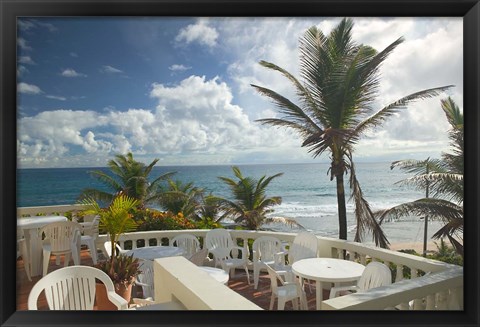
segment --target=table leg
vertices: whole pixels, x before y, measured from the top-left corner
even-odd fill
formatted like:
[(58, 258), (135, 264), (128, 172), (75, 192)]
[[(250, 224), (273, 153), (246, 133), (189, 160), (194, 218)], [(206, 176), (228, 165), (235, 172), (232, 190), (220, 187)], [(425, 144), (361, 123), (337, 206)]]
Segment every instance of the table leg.
[(34, 228), (35, 229), (24, 229), (24, 235), (26, 244), (29, 258), (31, 277), (42, 275), (42, 268), (43, 270), (42, 261), (43, 252), (42, 248), (41, 241), (38, 236), (38, 229)]
[(323, 300), (323, 293), (322, 284), (321, 282), (317, 280), (316, 283), (316, 309), (319, 310), (321, 309), (321, 303)]

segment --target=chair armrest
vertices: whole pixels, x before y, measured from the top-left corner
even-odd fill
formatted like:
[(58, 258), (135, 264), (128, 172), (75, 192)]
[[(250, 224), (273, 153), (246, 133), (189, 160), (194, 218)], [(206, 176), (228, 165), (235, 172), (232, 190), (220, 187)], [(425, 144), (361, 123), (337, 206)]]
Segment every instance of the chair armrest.
[(230, 254), (232, 250), (239, 250), (241, 253), (241, 259), (244, 259), (244, 257), (246, 253), (246, 249), (242, 247), (236, 246), (234, 246), (230, 248)]
[(152, 286), (146, 283), (140, 282), (137, 280), (133, 283), (135, 283), (135, 285), (147, 287)]
[(342, 291), (354, 291), (358, 290), (358, 287), (355, 285), (347, 285), (349, 286), (344, 286), (332, 287), (330, 291), (330, 295), (329, 298), (333, 298), (338, 296), (337, 294)]
[(285, 257), (287, 253), (283, 251), (282, 251), (274, 254), (274, 260), (276, 264), (286, 265), (285, 264)]
[(115, 292), (113, 291), (108, 291), (107, 294), (109, 300), (115, 305), (116, 305), (119, 310), (124, 310), (128, 309), (128, 302), (122, 297)]

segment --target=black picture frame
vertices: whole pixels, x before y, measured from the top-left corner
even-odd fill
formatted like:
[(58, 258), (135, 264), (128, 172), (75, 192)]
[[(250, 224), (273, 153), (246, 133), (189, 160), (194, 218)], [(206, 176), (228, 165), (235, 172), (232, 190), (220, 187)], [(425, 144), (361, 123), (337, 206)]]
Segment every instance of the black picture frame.
[[(1, 81), (0, 140), (2, 148), (0, 164), (0, 177), (1, 191), (0, 206), (2, 213), (0, 224), (1, 239), (0, 300), (0, 321), (3, 326), (59, 326), (91, 325), (108, 326), (129, 325), (133, 326), (204, 325), (212, 326), (229, 325), (253, 326), (258, 325), (312, 326), (323, 325), (348, 326), (365, 325), (450, 325), (479, 326), (478, 303), (479, 288), (478, 281), (479, 246), (478, 241), (479, 194), (478, 189), (479, 137), (478, 133), (479, 119), (479, 30), (480, 4), (475, 0), (397, 0), (391, 1), (365, 0), (298, 0), (260, 1), (246, 0), (163, 0), (158, 1), (150, 0), (85, 1), (75, 0), (0, 0), (1, 24)], [(457, 312), (378, 312), (252, 312), (238, 311), (202, 312), (198, 311), (180, 312), (38, 312), (26, 311), (16, 312), (15, 254), (16, 198), (16, 21), (17, 16), (238, 16), (259, 16), (263, 17), (284, 16), (345, 16), (354, 17), (383, 16), (464, 17), (464, 101), (465, 131), (465, 185), (467, 190), (464, 201), (466, 221), (465, 238), (464, 310)]]

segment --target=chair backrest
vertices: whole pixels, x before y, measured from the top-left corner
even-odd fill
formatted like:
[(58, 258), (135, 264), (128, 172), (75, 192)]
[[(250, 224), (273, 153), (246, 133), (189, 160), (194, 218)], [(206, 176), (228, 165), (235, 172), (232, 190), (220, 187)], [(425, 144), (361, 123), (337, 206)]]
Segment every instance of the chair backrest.
[(288, 252), (288, 256), (289, 264), (292, 264), (297, 261), (308, 258), (313, 258), (317, 257), (318, 247), (318, 239), (313, 233), (309, 232), (300, 232), (295, 238)]
[(153, 265), (153, 261), (149, 260), (139, 259), (139, 268), (141, 272), (136, 278), (141, 283), (143, 295), (143, 298), (154, 298), (154, 278)]
[[(104, 244), (104, 246), (106, 253), (108, 257), (111, 257), (111, 243), (110, 241), (106, 241)], [(115, 243), (115, 245), (117, 253), (118, 254), (123, 253), (128, 251), (123, 249), (122, 249), (120, 245), (117, 243)]]
[(203, 265), (208, 254), (208, 250), (207, 248), (203, 248), (191, 256), (189, 259), (191, 262), (198, 266), (203, 266)]
[(59, 251), (67, 251), (72, 248), (72, 244), (77, 236), (80, 235), (81, 230), (81, 226), (79, 223), (71, 221), (61, 221), (57, 222), (54, 222), (46, 225), (40, 229), (39, 234), (40, 238), (43, 233), (45, 236), (44, 242), (48, 242), (50, 244), (52, 252)]
[(96, 279), (100, 280), (106, 287), (107, 291), (114, 291), (114, 284), (107, 274), (97, 268), (86, 266), (68, 266), (51, 272), (39, 280), (33, 287), (28, 297), (28, 310), (37, 310), (37, 303), (40, 293), (44, 290), (48, 305), (51, 310), (93, 310), (96, 288)]
[(93, 220), (97, 217), (99, 216), (94, 214), (90, 214), (88, 215), (83, 216), (83, 221), (86, 222), (93, 222)]
[(90, 236), (95, 239), (98, 237), (99, 232), (99, 228), (100, 216), (99, 217), (98, 215), (94, 217), (91, 223), (92, 224), (85, 228), (84, 229), (84, 235), (86, 235)]
[(253, 259), (255, 261), (260, 261), (264, 262), (275, 261), (275, 255), (279, 253), (281, 250), (282, 245), (280, 240), (278, 238), (270, 236), (261, 236), (253, 242), (252, 249), (254, 254)]
[(358, 287), (360, 291), (368, 290), (377, 287), (388, 285), (392, 283), (392, 278), (391, 271), (385, 264), (378, 262), (370, 262), (366, 267), (361, 277), (357, 283), (357, 287)]
[(219, 229), (213, 229), (207, 232), (205, 239), (204, 247), (205, 247), (210, 251), (214, 250), (215, 253), (222, 258), (228, 257), (233, 246), (237, 246), (236, 245), (227, 229), (217, 228)]
[(170, 242), (170, 246), (176, 246), (184, 250), (184, 252), (183, 256), (187, 258), (191, 258), (191, 256), (195, 254), (200, 248), (200, 243), (196, 236), (189, 234), (182, 234), (175, 236)]

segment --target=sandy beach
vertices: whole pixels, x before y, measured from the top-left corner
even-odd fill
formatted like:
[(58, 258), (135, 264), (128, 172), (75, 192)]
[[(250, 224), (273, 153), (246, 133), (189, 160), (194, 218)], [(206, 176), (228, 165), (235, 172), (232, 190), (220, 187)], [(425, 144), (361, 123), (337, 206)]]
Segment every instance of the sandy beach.
[[(416, 251), (417, 253), (422, 254), (423, 252), (423, 242), (406, 242), (402, 243), (394, 243), (390, 245), (390, 249), (395, 251), (402, 250), (412, 249)], [(437, 247), (434, 241), (429, 241), (427, 244), (427, 253), (437, 251)], [(450, 246), (450, 244), (448, 240), (444, 240), (446, 244)], [(440, 240), (436, 241), (435, 241), (439, 246), (440, 244)]]

